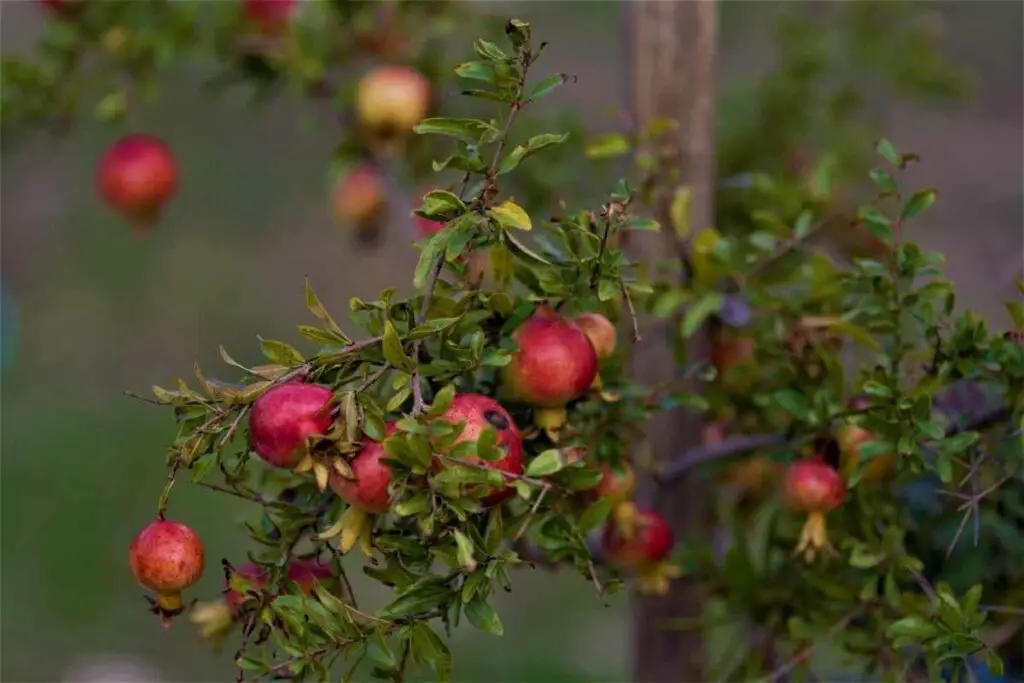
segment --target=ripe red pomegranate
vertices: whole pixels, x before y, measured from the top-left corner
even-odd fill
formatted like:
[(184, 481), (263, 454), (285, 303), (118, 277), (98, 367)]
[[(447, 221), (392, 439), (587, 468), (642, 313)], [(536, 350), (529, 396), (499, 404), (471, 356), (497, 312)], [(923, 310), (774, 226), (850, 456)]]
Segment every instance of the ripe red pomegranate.
[(254, 404), (250, 418), (250, 445), (260, 458), (272, 465), (285, 468), (292, 468), (299, 464), (306, 454), (303, 446), (309, 437), (327, 434), (335, 418), (330, 403), (333, 393), (328, 386), (295, 382), (286, 382), (265, 392)]
[(664, 561), (671, 552), (674, 545), (674, 535), (670, 526), (658, 513), (644, 509), (636, 509), (635, 533), (629, 534), (623, 533), (619, 526), (613, 523), (606, 523), (602, 533), (601, 547), (609, 563), (620, 568), (635, 571), (648, 569)]
[(169, 618), (183, 611), (181, 592), (196, 582), (202, 574), (204, 566), (204, 548), (201, 540), (195, 531), (185, 524), (158, 519), (142, 529), (131, 542), (129, 552), (129, 561), (132, 573), (140, 584), (156, 592), (156, 609), (164, 618), (165, 627), (169, 625)]
[(375, 234), (387, 205), (385, 188), (383, 179), (377, 170), (366, 164), (361, 164), (352, 168), (333, 189), (331, 196), (332, 209), (335, 217), (339, 222), (353, 226), (360, 237), (369, 237)]
[(143, 134), (132, 134), (121, 138), (105, 151), (99, 161), (96, 172), (96, 181), (100, 194), (110, 206), (132, 220), (139, 229), (149, 229), (156, 223), (165, 204), (175, 194), (178, 184), (178, 168), (170, 149), (164, 142), (152, 136)]
[[(382, 459), (389, 457), (383, 443), (364, 437), (362, 448), (349, 463), (355, 478), (349, 479), (332, 470), (329, 481), (331, 488), (351, 505), (356, 506), (372, 514), (380, 514), (388, 511), (392, 502), (392, 498), (387, 489), (392, 480), (392, 473)], [(396, 428), (393, 422), (387, 422), (387, 435), (395, 434)]]
[[(467, 462), (474, 462), (513, 475), (521, 475), (524, 470), (524, 462), (525, 458), (521, 435), (511, 416), (500, 403), (488, 396), (472, 393), (462, 393), (456, 395), (447, 411), (442, 415), (442, 419), (454, 424), (464, 422), (464, 426), (456, 442), (477, 441), (485, 428), (494, 428), (497, 432), (497, 444), (505, 453), (504, 457), (495, 461), (483, 461), (474, 457), (466, 458)], [(514, 494), (514, 490), (507, 486), (483, 497), (480, 502), (487, 507), (499, 504)]]
[(279, 35), (287, 29), (297, 5), (296, 0), (243, 0), (242, 10), (244, 21), (264, 35)]
[(513, 397), (541, 409), (533, 411), (535, 423), (544, 428), (552, 439), (556, 439), (556, 430), (566, 422), (565, 405), (587, 391), (596, 380), (598, 368), (598, 357), (593, 345), (579, 326), (561, 316), (549, 306), (542, 305), (516, 331), (513, 337), (519, 348), (503, 371), (503, 381)]
[(427, 115), (430, 97), (430, 84), (422, 74), (407, 67), (399, 66), (382, 66), (365, 75), (357, 85), (355, 104), (358, 117), (362, 124), (375, 135), (382, 138), (392, 138), (408, 132)]
[(617, 333), (614, 324), (603, 315), (593, 312), (585, 312), (576, 317), (575, 322), (586, 335), (593, 346), (599, 360), (606, 359), (613, 355), (617, 344)]
[(847, 495), (846, 485), (839, 473), (819, 457), (812, 457), (792, 463), (785, 473), (784, 488), (784, 499), (787, 505), (793, 509), (808, 513), (808, 518), (802, 530), (796, 553), (803, 553), (807, 562), (813, 561), (818, 551), (828, 554), (835, 554), (827, 538), (825, 516), (843, 503)]
[(79, 12), (85, 6), (85, 0), (38, 0), (39, 4), (43, 5), (45, 9), (53, 13), (62, 18), (69, 19)]

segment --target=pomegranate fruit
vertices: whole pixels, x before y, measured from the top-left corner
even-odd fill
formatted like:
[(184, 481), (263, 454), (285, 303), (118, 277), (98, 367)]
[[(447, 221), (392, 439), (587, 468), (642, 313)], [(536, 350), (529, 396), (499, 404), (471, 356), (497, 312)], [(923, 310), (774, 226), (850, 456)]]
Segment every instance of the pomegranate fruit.
[(554, 438), (557, 429), (565, 423), (566, 417), (565, 405), (587, 391), (596, 380), (598, 368), (598, 357), (593, 345), (579, 326), (563, 317), (548, 305), (542, 305), (516, 331), (513, 337), (519, 348), (504, 369), (503, 378), (506, 386), (515, 398), (541, 409), (534, 411), (534, 420)]
[[(837, 430), (836, 437), (840, 451), (840, 467), (843, 474), (848, 477), (856, 471), (861, 459), (861, 451), (864, 444), (874, 439), (873, 435), (865, 428), (849, 423), (843, 425)], [(865, 465), (860, 481), (866, 483), (877, 483), (887, 478), (893, 470), (895, 463), (895, 454), (885, 454), (869, 459)]]
[(335, 419), (330, 404), (334, 392), (324, 385), (288, 382), (272, 388), (262, 395), (253, 406), (250, 418), (250, 445), (260, 458), (275, 467), (294, 468), (303, 460), (307, 453), (304, 447), (309, 437), (325, 435)]
[(429, 237), (445, 227), (445, 223), (440, 221), (436, 221), (414, 214), (412, 214), (417, 233), (422, 237)]
[(628, 462), (624, 461), (614, 467), (606, 463), (601, 464), (602, 477), (593, 490), (598, 498), (610, 500), (616, 504), (628, 501), (632, 496), (636, 488), (636, 474), (632, 466)]
[(357, 236), (363, 239), (370, 239), (376, 236), (387, 206), (386, 195), (383, 178), (376, 169), (367, 164), (361, 164), (352, 168), (336, 185), (331, 195), (332, 210), (335, 217), (339, 222), (354, 227)]
[(386, 139), (397, 137), (408, 132), (426, 116), (429, 107), (430, 93), (430, 84), (422, 74), (410, 68), (401, 66), (382, 66), (365, 75), (357, 85), (355, 104), (357, 115), (362, 125), (376, 137)]
[[(497, 445), (505, 454), (503, 458), (492, 461), (481, 460), (474, 456), (464, 459), (468, 462), (474, 463), (512, 475), (523, 475), (525, 457), (521, 435), (510, 414), (494, 398), (474, 393), (461, 393), (455, 395), (450, 406), (440, 418), (453, 424), (464, 423), (463, 428), (456, 442), (477, 441), (485, 429), (491, 428), (497, 431)], [(480, 502), (485, 506), (493, 506), (499, 504), (514, 494), (514, 489), (507, 485), (484, 496)]]
[(204, 547), (197, 533), (185, 524), (164, 520), (156, 520), (140, 531), (131, 542), (129, 550), (129, 561), (132, 573), (140, 584), (156, 593), (154, 610), (163, 617), (165, 627), (169, 626), (170, 618), (183, 611), (181, 592), (193, 584), (201, 577), (204, 567)]
[(617, 333), (614, 324), (603, 315), (593, 312), (585, 312), (576, 317), (575, 322), (585, 334), (593, 346), (599, 360), (607, 359), (613, 355), (617, 344)]
[[(265, 588), (270, 578), (269, 572), (263, 567), (249, 563), (236, 567), (232, 567), (226, 578), (221, 600), (198, 604), (190, 613), (190, 620), (199, 626), (201, 638), (215, 641), (215, 645), (219, 645), (239, 618), (240, 610), (247, 596), (232, 587), (232, 572), (245, 578), (253, 589), (260, 591)], [(292, 560), (288, 570), (288, 578), (298, 584), (300, 591), (306, 595), (312, 594), (314, 583), (318, 581), (334, 594), (340, 592), (340, 584), (329, 564), (325, 564), (316, 559)]]
[(819, 457), (811, 457), (792, 463), (786, 471), (784, 483), (784, 501), (789, 507), (808, 514), (795, 553), (802, 554), (807, 562), (812, 562), (819, 552), (830, 555), (836, 553), (828, 541), (825, 516), (844, 502), (847, 492), (845, 483), (838, 472)]
[[(392, 498), (387, 489), (392, 480), (392, 473), (382, 459), (389, 457), (384, 444), (364, 437), (362, 448), (349, 462), (354, 479), (345, 478), (335, 470), (331, 472), (329, 484), (333, 491), (347, 501), (350, 505), (358, 507), (369, 513), (380, 514), (388, 511), (392, 502)], [(387, 422), (387, 435), (395, 433), (396, 429), (393, 422)]]
[(297, 5), (296, 0), (243, 0), (242, 7), (243, 20), (259, 32), (265, 35), (279, 35), (287, 30)]
[(104, 152), (99, 161), (96, 172), (96, 181), (100, 194), (109, 205), (132, 221), (139, 230), (148, 230), (156, 223), (165, 204), (176, 192), (178, 184), (178, 168), (170, 149), (163, 141), (145, 134), (132, 134), (121, 138)]
[(614, 519), (604, 525), (601, 537), (601, 549), (610, 565), (632, 572), (636, 576), (638, 592), (650, 594), (665, 594), (670, 581), (680, 575), (678, 568), (667, 561), (675, 542), (673, 531), (665, 519), (657, 513), (650, 510), (634, 507), (633, 529), (628, 534)]

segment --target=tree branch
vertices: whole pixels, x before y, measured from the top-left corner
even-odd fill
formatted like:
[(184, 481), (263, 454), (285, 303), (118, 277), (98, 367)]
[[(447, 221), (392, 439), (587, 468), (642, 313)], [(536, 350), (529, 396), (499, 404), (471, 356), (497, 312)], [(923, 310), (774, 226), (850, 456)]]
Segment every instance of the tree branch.
[[(655, 475), (655, 480), (662, 486), (672, 483), (697, 466), (715, 460), (739, 456), (761, 449), (779, 447), (793, 443), (793, 439), (781, 434), (755, 434), (730, 438), (719, 444), (696, 446), (684, 451), (666, 462)], [(1013, 415), (1013, 410), (1007, 406), (1002, 406), (996, 409), (980, 414), (965, 425), (950, 427), (945, 434), (946, 438), (968, 431), (983, 431), (1008, 421)]]

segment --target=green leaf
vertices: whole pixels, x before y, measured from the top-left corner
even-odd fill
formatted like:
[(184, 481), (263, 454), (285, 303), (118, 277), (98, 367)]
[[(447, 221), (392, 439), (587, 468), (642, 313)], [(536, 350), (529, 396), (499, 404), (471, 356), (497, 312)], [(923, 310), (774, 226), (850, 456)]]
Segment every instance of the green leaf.
[(460, 566), (467, 572), (473, 572), (477, 566), (477, 562), (475, 558), (475, 549), (471, 540), (461, 531), (457, 529), (452, 529), (451, 534), (456, 543), (457, 551), (457, 558)]
[(720, 311), (724, 303), (724, 297), (716, 292), (704, 294), (689, 307), (684, 315), (681, 325), (681, 333), (684, 338), (689, 339), (708, 317)]
[(560, 449), (548, 449), (539, 454), (535, 459), (530, 462), (526, 469), (526, 475), (532, 477), (539, 477), (553, 474), (563, 469), (569, 464), (567, 459)]
[(516, 146), (501, 162), (499, 169), (499, 174), (504, 174), (513, 170), (526, 158), (548, 147), (563, 143), (570, 135), (566, 134), (543, 134), (532, 137), (523, 145)]
[(467, 79), (483, 81), (492, 84), (496, 82), (494, 65), (492, 61), (472, 61), (460, 64), (455, 69), (455, 73), (459, 76)]
[(290, 345), (284, 342), (264, 338), (257, 335), (264, 357), (271, 362), (287, 366), (298, 365), (304, 362), (304, 358), (300, 352)]
[(1019, 330), (1024, 329), (1024, 306), (1018, 301), (1009, 300), (1005, 303), (1005, 307), (1014, 327)]
[(885, 138), (881, 138), (876, 144), (875, 151), (878, 154), (892, 165), (896, 166), (900, 166), (900, 155), (890, 141)]
[(595, 139), (587, 143), (585, 151), (586, 156), (591, 159), (603, 159), (620, 157), (630, 152), (631, 146), (629, 142), (625, 136), (619, 133), (610, 133)]
[(307, 306), (310, 311), (321, 323), (325, 330), (337, 337), (337, 341), (339, 341), (343, 344), (351, 343), (352, 340), (346, 336), (327, 311), (313, 289), (308, 276), (305, 280), (305, 289)]
[(476, 598), (465, 606), (465, 614), (470, 623), (476, 628), (492, 635), (499, 636), (503, 635), (503, 626), (499, 616), (493, 608), (487, 603), (486, 598), (481, 596)]
[(442, 161), (432, 161), (432, 167), (435, 173), (437, 173), (449, 168), (461, 171), (473, 173), (478, 173), (482, 172), (487, 168), (487, 164), (483, 160), (471, 158), (461, 154), (454, 154)]
[(552, 266), (553, 264), (534, 252), (524, 245), (510, 232), (506, 232), (503, 238), (509, 246), (512, 253), (520, 258), (544, 265), (548, 266)]
[(366, 639), (367, 654), (372, 661), (382, 668), (390, 670), (395, 669), (398, 665), (398, 661), (388, 644), (386, 638), (382, 635), (380, 631), (375, 631)]
[(586, 533), (601, 526), (608, 517), (614, 505), (613, 501), (606, 498), (602, 498), (588, 507), (580, 516), (578, 523), (579, 528), (582, 533)]
[(413, 615), (423, 613), (437, 608), (444, 604), (452, 595), (451, 590), (441, 585), (428, 583), (408, 590), (389, 604), (378, 611), (378, 617), (385, 619), (399, 619)]
[(887, 194), (892, 194), (898, 191), (898, 184), (889, 172), (881, 168), (875, 168), (870, 171), (870, 177), (878, 189)]
[(429, 337), (452, 327), (461, 320), (461, 316), (456, 317), (444, 318), (436, 318), (428, 320), (416, 327), (406, 336), (406, 340), (413, 341)]
[(491, 61), (497, 62), (506, 60), (510, 57), (498, 46), (488, 40), (478, 39), (473, 44), (475, 52), (480, 56)]
[(849, 566), (860, 569), (867, 569), (876, 566), (885, 559), (885, 555), (881, 553), (872, 552), (863, 544), (857, 544), (851, 554), (849, 561)]
[(499, 130), (489, 123), (482, 120), (470, 118), (436, 117), (425, 119), (414, 127), (414, 131), (419, 134), (432, 134), (449, 136), (461, 139), (469, 143), (474, 144), (486, 133), (500, 134)]
[(410, 626), (410, 645), (415, 661), (425, 664), (434, 670), (438, 683), (447, 683), (451, 676), (452, 662), (452, 657), (449, 649), (430, 625), (425, 622), (419, 621)]
[(446, 217), (463, 213), (469, 209), (465, 204), (458, 196), (451, 192), (446, 190), (432, 190), (423, 197), (424, 205), (421, 211), (426, 217), (431, 218)]
[(427, 413), (429, 417), (437, 417), (445, 413), (451, 405), (456, 391), (455, 385), (449, 384), (436, 392), (433, 403)]
[(921, 616), (910, 616), (899, 620), (890, 625), (886, 631), (887, 636), (891, 639), (902, 637), (912, 638), (919, 641), (935, 637), (939, 632), (939, 627), (933, 622)]
[(487, 213), (499, 223), (504, 229), (515, 229), (527, 231), (532, 230), (532, 222), (530, 217), (524, 209), (511, 200), (507, 200), (501, 204), (488, 210)]
[(859, 214), (859, 219), (869, 231), (887, 245), (892, 245), (892, 221), (873, 207), (863, 207)]
[(382, 343), (382, 350), (384, 357), (393, 367), (406, 372), (413, 372), (416, 368), (416, 362), (406, 354), (400, 337), (395, 327), (391, 321), (386, 321), (385, 326)]
[(539, 99), (549, 94), (565, 83), (570, 79), (570, 75), (559, 73), (546, 78), (532, 88), (525, 98), (525, 102), (531, 102)]
[(959, 454), (964, 452), (975, 444), (980, 440), (980, 435), (976, 432), (970, 431), (957, 434), (938, 443), (938, 449), (944, 453), (953, 454)]
[(937, 191), (932, 188), (926, 188), (916, 192), (907, 202), (902, 209), (900, 217), (901, 222), (905, 222), (910, 220), (922, 212), (928, 209), (935, 201), (937, 197)]
[(793, 416), (799, 419), (806, 419), (811, 413), (810, 405), (804, 395), (793, 389), (782, 389), (772, 394), (773, 401), (781, 408)]
[(514, 47), (522, 49), (529, 49), (531, 38), (531, 29), (529, 23), (514, 18), (506, 22), (504, 29), (507, 36)]

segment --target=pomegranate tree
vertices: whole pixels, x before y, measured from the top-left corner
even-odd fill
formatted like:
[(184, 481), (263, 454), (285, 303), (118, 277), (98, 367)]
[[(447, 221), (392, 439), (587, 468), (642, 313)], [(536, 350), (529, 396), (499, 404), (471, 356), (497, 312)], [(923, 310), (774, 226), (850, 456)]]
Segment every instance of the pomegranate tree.
[(204, 567), (204, 546), (198, 535), (191, 527), (179, 522), (158, 519), (145, 527), (132, 540), (129, 550), (129, 562), (133, 575), (141, 585), (155, 592), (154, 612), (160, 615), (165, 628), (170, 627), (170, 620), (185, 609), (181, 593), (201, 578)]
[(847, 497), (847, 488), (840, 474), (822, 459), (817, 456), (792, 463), (786, 471), (784, 481), (784, 495), (786, 504), (791, 508), (807, 514), (807, 519), (802, 529), (795, 552), (803, 555), (807, 562), (812, 562), (818, 553), (831, 554), (835, 552), (828, 539), (826, 525), (826, 515), (840, 506)]
[(131, 134), (121, 138), (106, 150), (99, 160), (96, 172), (96, 183), (101, 195), (108, 205), (128, 218), (139, 231), (148, 231), (156, 224), (165, 205), (174, 195), (178, 186), (178, 167), (168, 145), (156, 137), (145, 134)]

